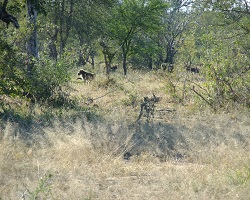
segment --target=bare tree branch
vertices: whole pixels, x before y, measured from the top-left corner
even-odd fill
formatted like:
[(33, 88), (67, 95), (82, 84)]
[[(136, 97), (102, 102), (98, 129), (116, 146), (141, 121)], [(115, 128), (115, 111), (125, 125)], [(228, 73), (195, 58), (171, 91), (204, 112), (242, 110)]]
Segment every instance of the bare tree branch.
[(3, 8), (6, 12), (7, 3), (8, 5), (8, 0), (4, 0), (3, 7)]
[(19, 28), (19, 24), (17, 19), (13, 16), (8, 13), (6, 9), (8, 2), (8, 0), (4, 0), (4, 2), (2, 8), (0, 8), (0, 20), (1, 20), (6, 23), (7, 23), (7, 29), (8, 27), (8, 26), (11, 22), (17, 29)]

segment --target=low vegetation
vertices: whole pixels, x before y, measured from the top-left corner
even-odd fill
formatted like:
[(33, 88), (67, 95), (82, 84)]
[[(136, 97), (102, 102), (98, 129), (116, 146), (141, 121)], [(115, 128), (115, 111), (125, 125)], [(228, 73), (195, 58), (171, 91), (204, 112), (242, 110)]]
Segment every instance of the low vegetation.
[(106, 1), (72, 0), (68, 1), (20, 0), (16, 1), (0, 0), (0, 200), (19, 199), (27, 200), (36, 199), (175, 199), (249, 199), (250, 193), (250, 111), (250, 36), (250, 1), (234, 0), (213, 1), (209, 0), (132, 0), (110, 0)]
[[(190, 89), (193, 87), (186, 87), (184, 102), (183, 99), (183, 85), (176, 82), (175, 91), (171, 93), (172, 88), (166, 78), (169, 74), (160, 70), (146, 73), (135, 71), (125, 79), (120, 70), (108, 78), (101, 73), (97, 74), (94, 80), (89, 83), (77, 79), (77, 68), (68, 86), (66, 99), (72, 99), (62, 107), (51, 106), (49, 110), (46, 104), (41, 105), (15, 98), (6, 97), (5, 102), (12, 108), (16, 108), (13, 112), (5, 105), (6, 110), (1, 115), (0, 143), (1, 147), (0, 160), (0, 199), (166, 199), (229, 199), (248, 199), (250, 183), (249, 132), (250, 125), (248, 112), (245, 108), (233, 109), (229, 112), (219, 111), (215, 112), (197, 95)], [(150, 98), (154, 95), (161, 100), (155, 103), (153, 116), (148, 119), (144, 111), (141, 117), (137, 122), (144, 96)], [(129, 152), (130, 156), (126, 159), (124, 155)], [(199, 75), (192, 75), (197, 80)]]

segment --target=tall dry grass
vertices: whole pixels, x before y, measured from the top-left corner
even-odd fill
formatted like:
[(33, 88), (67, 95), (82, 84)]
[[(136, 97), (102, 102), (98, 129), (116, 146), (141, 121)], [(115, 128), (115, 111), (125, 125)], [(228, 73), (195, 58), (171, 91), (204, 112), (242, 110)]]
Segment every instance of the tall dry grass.
[[(0, 131), (0, 199), (159, 199), (249, 199), (250, 193), (250, 133), (250, 124), (248, 112), (212, 113), (208, 110), (198, 111), (191, 102), (188, 106), (180, 106), (173, 103), (171, 95), (167, 94), (164, 74), (149, 73), (142, 75), (136, 73), (125, 79), (121, 76), (115, 75), (108, 80), (102, 75), (98, 75), (96, 80), (88, 85), (74, 80), (71, 84), (73, 88), (71, 95), (78, 99), (80, 105), (89, 107), (92, 112), (97, 112), (102, 118), (86, 119), (86, 113), (80, 113), (77, 118), (71, 118), (67, 116), (63, 119), (55, 119), (52, 124), (46, 125), (33, 122), (28, 127), (11, 120), (5, 122)], [(151, 96), (153, 93), (162, 98), (156, 109), (155, 117), (148, 124), (144, 117), (138, 123), (134, 123), (139, 115), (141, 99), (145, 96)], [(128, 160), (124, 160), (122, 155), (126, 152), (130, 152), (133, 156)], [(88, 97), (95, 99), (92, 104), (86, 105)]]

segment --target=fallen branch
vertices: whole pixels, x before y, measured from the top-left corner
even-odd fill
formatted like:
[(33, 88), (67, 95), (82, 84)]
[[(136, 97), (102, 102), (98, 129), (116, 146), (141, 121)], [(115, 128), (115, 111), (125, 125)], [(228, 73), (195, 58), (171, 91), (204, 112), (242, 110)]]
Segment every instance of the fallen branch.
[(117, 91), (115, 90), (111, 90), (113, 91), (108, 92), (105, 94), (99, 97), (95, 98), (88, 97), (86, 102), (84, 103), (88, 105), (93, 103), (95, 99), (96, 100), (102, 98), (113, 92)]
[(163, 112), (175, 112), (177, 110), (175, 109), (159, 109), (154, 111)]
[(104, 97), (111, 93), (117, 91), (115, 90), (117, 89), (113, 90), (101, 96), (94, 99), (92, 100), (96, 100)]

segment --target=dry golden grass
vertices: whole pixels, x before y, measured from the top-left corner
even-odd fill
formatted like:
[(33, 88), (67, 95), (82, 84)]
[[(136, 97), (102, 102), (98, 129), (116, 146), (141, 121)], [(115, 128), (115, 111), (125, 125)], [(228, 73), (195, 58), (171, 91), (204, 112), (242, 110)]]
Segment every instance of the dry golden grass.
[[(124, 79), (121, 75), (111, 75), (110, 82), (102, 75), (97, 75), (96, 79), (88, 85), (78, 81), (72, 81), (72, 89), (71, 95), (77, 98), (82, 106), (94, 107), (96, 112), (105, 117), (101, 120), (88, 121), (83, 115), (77, 119), (57, 120), (49, 127), (35, 122), (28, 128), (9, 120), (0, 130), (0, 199), (62, 199), (160, 199), (249, 199), (250, 193), (250, 131), (249, 113), (243, 112), (213, 114), (208, 110), (193, 109), (194, 105), (180, 106), (174, 104), (171, 96), (166, 93), (166, 82), (164, 74), (152, 72), (142, 75), (138, 71)], [(152, 96), (153, 93), (162, 98), (156, 109), (161, 110), (169, 109), (173, 112), (165, 111), (156, 111), (155, 118), (148, 123), (143, 117), (139, 123), (135, 123), (140, 111), (140, 102), (144, 96)], [(129, 151), (133, 155), (129, 161), (123, 159), (123, 153)], [(88, 97), (94, 98), (94, 103), (87, 105), (85, 104)]]

